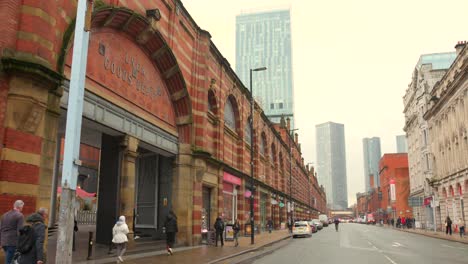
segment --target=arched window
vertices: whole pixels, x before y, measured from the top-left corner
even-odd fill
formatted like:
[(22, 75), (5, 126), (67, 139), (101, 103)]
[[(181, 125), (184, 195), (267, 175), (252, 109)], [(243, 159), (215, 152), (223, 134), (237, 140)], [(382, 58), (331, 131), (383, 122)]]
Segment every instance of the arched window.
[(236, 131), (236, 121), (235, 117), (234, 108), (231, 99), (228, 99), (226, 102), (224, 112), (224, 118), (226, 126), (227, 126), (233, 130)]
[(250, 122), (250, 117), (249, 117), (246, 123), (244, 133), (245, 134), (244, 137), (246, 141), (249, 145), (252, 145), (252, 128)]

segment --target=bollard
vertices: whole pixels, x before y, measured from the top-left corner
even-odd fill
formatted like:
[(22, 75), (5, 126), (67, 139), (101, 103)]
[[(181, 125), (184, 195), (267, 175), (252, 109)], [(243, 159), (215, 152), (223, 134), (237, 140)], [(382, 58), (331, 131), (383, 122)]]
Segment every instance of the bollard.
[(93, 232), (91, 231), (89, 231), (88, 248), (88, 253), (87, 260), (90, 260), (92, 256), (93, 239)]

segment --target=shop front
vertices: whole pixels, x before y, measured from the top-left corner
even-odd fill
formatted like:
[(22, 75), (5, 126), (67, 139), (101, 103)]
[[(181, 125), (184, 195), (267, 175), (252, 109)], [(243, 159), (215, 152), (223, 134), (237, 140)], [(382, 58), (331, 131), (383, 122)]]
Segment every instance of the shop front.
[(237, 211), (238, 206), (238, 202), (237, 198), (238, 190), (242, 183), (241, 178), (235, 176), (225, 171), (223, 174), (223, 207), (221, 211), (222, 213), (223, 219), (226, 223), (233, 224), (235, 220), (238, 216)]

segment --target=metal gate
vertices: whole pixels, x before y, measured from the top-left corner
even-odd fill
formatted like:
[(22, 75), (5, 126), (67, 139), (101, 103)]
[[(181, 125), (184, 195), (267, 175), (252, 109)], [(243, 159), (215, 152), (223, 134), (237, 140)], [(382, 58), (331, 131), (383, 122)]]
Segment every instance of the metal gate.
[(159, 155), (152, 153), (145, 154), (141, 154), (137, 160), (137, 177), (136, 200), (137, 204), (136, 209), (136, 220), (135, 224), (136, 228), (156, 228), (157, 226), (158, 182), (158, 171)]

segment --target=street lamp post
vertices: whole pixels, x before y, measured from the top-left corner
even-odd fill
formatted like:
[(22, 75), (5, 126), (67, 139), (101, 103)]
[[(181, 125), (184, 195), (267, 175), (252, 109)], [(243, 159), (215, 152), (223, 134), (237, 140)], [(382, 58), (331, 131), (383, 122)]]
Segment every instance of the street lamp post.
[(289, 144), (290, 160), (290, 171), (289, 169), (290, 177), (289, 182), (290, 186), (289, 195), (289, 212), (290, 221), (289, 228), (291, 233), (292, 231), (293, 219), (293, 211), (294, 213), (292, 206), (292, 161), (292, 157), (291, 138), (291, 133), (298, 130), (298, 128), (295, 129), (290, 129), (289, 132), (289, 136), (288, 140)]
[(250, 152), (250, 167), (251, 165), (250, 176), (251, 180), (250, 189), (251, 193), (250, 198), (250, 213), (251, 233), (251, 244), (254, 244), (254, 235), (255, 231), (254, 224), (254, 156), (253, 140), (254, 136), (254, 99), (252, 91), (252, 86), (253, 88), (252, 81), (252, 74), (255, 70), (255, 72), (260, 71), (264, 71), (268, 68), (264, 67), (259, 67), (261, 68), (250, 69), (250, 93), (251, 97), (250, 112), (250, 124), (251, 128), (250, 133), (251, 133), (250, 144), (251, 145)]

